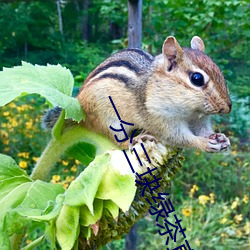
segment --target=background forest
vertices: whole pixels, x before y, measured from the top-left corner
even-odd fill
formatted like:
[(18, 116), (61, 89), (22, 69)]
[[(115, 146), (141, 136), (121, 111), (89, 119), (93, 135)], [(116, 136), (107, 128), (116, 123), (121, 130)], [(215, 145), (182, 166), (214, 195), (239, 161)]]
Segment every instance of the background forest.
[[(143, 0), (143, 32), (142, 37), (143, 49), (154, 55), (160, 53), (162, 44), (167, 36), (174, 35), (182, 46), (188, 46), (192, 37), (197, 34), (204, 40), (207, 54), (219, 65), (225, 75), (233, 102), (233, 109), (230, 115), (214, 117), (214, 126), (230, 137), (232, 146), (230, 151), (218, 154), (207, 154), (192, 150), (183, 152), (186, 158), (182, 171), (172, 183), (171, 194), (171, 200), (179, 216), (183, 220), (182, 224), (187, 230), (187, 239), (194, 249), (247, 249), (250, 245), (249, 195), (250, 187), (250, 157), (249, 150), (250, 114), (249, 110), (250, 102), (250, 21), (250, 1), (225, 0), (221, 1), (213, 0), (190, 1), (186, 0)], [(76, 84), (76, 92), (90, 71), (113, 52), (127, 47), (128, 42), (127, 35), (128, 11), (126, 0), (96, 0), (26, 1), (14, 0), (12, 1), (0, 1), (0, 67), (11, 67), (20, 64), (22, 60), (35, 64), (61, 64), (69, 68), (74, 76)], [(22, 168), (29, 173), (31, 164), (36, 162), (49, 137), (41, 128), (40, 119), (47, 106), (39, 96), (28, 96), (0, 109), (0, 153), (12, 155)], [(137, 225), (137, 249), (164, 249), (166, 237), (161, 237), (158, 233), (154, 218), (147, 214)], [(66, 158), (59, 162), (57, 170), (50, 178), (53, 183), (62, 183), (66, 188), (84, 166), (79, 163)], [(125, 239), (106, 245), (105, 249), (125, 249)], [(39, 231), (34, 229), (30, 235), (36, 237)], [(24, 104), (28, 98), (30, 104)], [(24, 240), (32, 241), (32, 237)]]

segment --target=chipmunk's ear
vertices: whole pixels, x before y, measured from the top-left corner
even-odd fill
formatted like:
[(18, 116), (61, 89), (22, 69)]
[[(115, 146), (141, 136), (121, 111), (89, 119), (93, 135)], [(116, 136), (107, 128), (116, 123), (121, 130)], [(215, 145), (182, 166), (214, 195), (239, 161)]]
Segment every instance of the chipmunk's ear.
[(171, 36), (169, 36), (164, 42), (162, 49), (162, 52), (165, 57), (171, 62), (173, 61), (177, 61), (181, 60), (184, 52), (183, 51), (176, 39), (175, 37)]
[(194, 36), (191, 41), (191, 48), (194, 49), (199, 50), (203, 52), (205, 51), (205, 46), (203, 41), (200, 37), (196, 36)]

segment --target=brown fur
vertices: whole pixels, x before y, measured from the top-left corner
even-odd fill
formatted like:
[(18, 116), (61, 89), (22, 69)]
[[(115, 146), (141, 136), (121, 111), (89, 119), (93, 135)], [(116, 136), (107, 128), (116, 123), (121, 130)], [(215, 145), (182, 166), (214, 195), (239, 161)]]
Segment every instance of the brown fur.
[[(87, 78), (78, 96), (78, 98), (87, 115), (87, 118), (84, 124), (88, 128), (106, 135), (116, 143), (114, 136), (114, 132), (109, 127), (120, 128), (120, 123), (112, 106), (109, 100), (109, 96), (111, 96), (122, 120), (134, 124), (134, 127), (123, 125), (130, 136), (132, 130), (136, 128), (145, 130), (155, 137), (159, 141), (166, 144), (182, 147), (195, 147), (209, 152), (220, 151), (223, 147), (222, 142), (211, 142), (208, 137), (213, 133), (209, 120), (208, 115), (212, 113), (226, 113), (230, 112), (231, 104), (224, 77), (219, 69), (209, 57), (203, 53), (204, 47), (203, 41), (198, 37), (193, 38), (191, 44), (195, 49), (182, 49), (174, 37), (168, 37), (163, 45), (163, 53), (155, 58), (145, 52), (138, 50), (125, 50), (113, 55), (98, 66)], [(194, 86), (190, 81), (189, 73), (194, 71), (200, 70), (206, 74), (205, 78), (209, 80), (201, 87)]]

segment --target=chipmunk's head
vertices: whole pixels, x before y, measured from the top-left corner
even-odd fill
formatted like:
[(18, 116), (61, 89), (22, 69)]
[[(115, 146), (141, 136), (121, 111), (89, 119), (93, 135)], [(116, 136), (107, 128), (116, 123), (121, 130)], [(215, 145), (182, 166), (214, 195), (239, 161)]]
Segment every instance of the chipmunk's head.
[(179, 99), (181, 93), (183, 96), (182, 102), (186, 105), (192, 106), (193, 110), (199, 112), (206, 114), (224, 113), (225, 114), (230, 112), (232, 106), (227, 87), (224, 77), (217, 65), (204, 53), (205, 47), (201, 38), (197, 36), (194, 36), (191, 41), (191, 48), (181, 48), (175, 37), (171, 36), (164, 41), (162, 49), (162, 54), (160, 58), (161, 72), (163, 78), (172, 79), (170, 88), (174, 90), (175, 84), (177, 85), (175, 90), (177, 99)]

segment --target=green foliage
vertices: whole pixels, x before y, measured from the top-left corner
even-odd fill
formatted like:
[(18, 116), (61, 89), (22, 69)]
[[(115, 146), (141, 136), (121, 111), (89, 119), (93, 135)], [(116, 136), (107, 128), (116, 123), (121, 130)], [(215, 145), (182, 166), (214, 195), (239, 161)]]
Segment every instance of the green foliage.
[(216, 61), (223, 70), (229, 85), (231, 92), (243, 97), (249, 96), (250, 92), (249, 80), (250, 76), (248, 71), (249, 65), (250, 29), (250, 25), (247, 20), (250, 13), (249, 4), (247, 1), (218, 1), (214, 0), (192, 1), (183, 0), (179, 1), (144, 1), (144, 12), (149, 14), (144, 16), (144, 25), (145, 29), (144, 36), (144, 43), (151, 51), (159, 53), (163, 42), (166, 36), (173, 35), (177, 37), (181, 45), (189, 46), (192, 36), (197, 35), (204, 39), (207, 53)]
[[(1, 100), (0, 105), (2, 106), (8, 103), (13, 100), (20, 95), (31, 94), (35, 93), (47, 98), (48, 102), (53, 105), (62, 107), (66, 112), (65, 118), (71, 118), (74, 120), (78, 121), (78, 122), (84, 118), (83, 111), (77, 99), (71, 97), (73, 89), (74, 81), (70, 71), (63, 67), (59, 65), (55, 66), (49, 65), (47, 67), (38, 65), (34, 66), (30, 64), (23, 62), (22, 66), (18, 66), (11, 69), (4, 68), (2, 72), (0, 72), (1, 83), (0, 84), (0, 98)], [(5, 87), (8, 85), (8, 88)]]
[[(81, 0), (76, 1), (66, 1), (61, 4), (62, 17), (64, 32), (60, 35), (57, 7), (55, 2), (46, 1), (42, 2), (36, 1), (29, 2), (25, 1), (14, 1), (10, 3), (2, 3), (0, 7), (0, 27), (2, 31), (0, 35), (0, 66), (11, 66), (19, 64), (22, 59), (34, 63), (46, 65), (48, 63), (54, 64), (59, 63), (70, 68), (79, 84), (84, 80), (89, 72), (114, 50), (127, 46), (127, 1), (94, 0), (89, 2), (87, 9), (83, 9)], [(192, 2), (185, 0), (178, 1), (160, 0), (144, 0), (143, 5), (143, 40), (144, 48), (155, 54), (160, 53), (161, 47), (164, 40), (168, 35), (175, 35), (182, 45), (188, 46), (192, 35), (199, 35), (204, 39), (207, 53), (217, 62), (224, 72), (232, 93), (242, 97), (248, 96), (250, 92), (249, 85), (249, 61), (250, 25), (248, 21), (249, 11), (249, 5), (247, 1), (225, 1), (207, 0)], [(83, 42), (84, 19), (87, 23), (88, 40)], [(121, 44), (111, 43), (113, 40), (122, 42)]]
[(13, 160), (13, 159), (5, 155), (0, 154), (1, 162), (0, 168), (1, 178), (0, 184), (1, 188), (1, 194), (0, 201), (2, 205), (0, 215), (0, 224), (1, 236), (0, 241), (1, 245), (1, 249), (10, 249), (9, 237), (15, 233), (21, 233), (24, 227), (30, 223), (26, 216), (39, 214), (45, 210), (50, 201), (54, 200), (56, 196), (64, 191), (62, 186), (39, 181), (32, 182), (32, 181), (23, 170), (21, 170)]
[[(27, 249), (39, 245), (47, 238), (52, 248), (58, 243), (62, 249), (78, 249), (78, 244), (82, 244), (89, 248), (98, 247), (128, 231), (135, 221), (144, 213), (148, 206), (142, 207), (142, 203), (133, 202), (137, 189), (134, 176), (120, 150), (115, 150), (116, 146), (107, 139), (81, 126), (63, 127), (64, 112), (72, 118), (82, 119), (82, 116), (76, 115), (79, 109), (79, 102), (68, 110), (67, 106), (63, 109), (52, 133), (53, 137), (36, 164), (30, 177), (8, 156), (0, 154), (0, 184), (1, 188), (0, 199), (2, 205), (0, 215), (0, 243), (2, 249), (19, 249), (21, 245), (22, 233), (29, 227), (35, 224), (42, 232), (43, 236), (37, 235), (35, 240), (23, 248)], [(23, 62), (23, 66), (19, 66), (13, 69), (5, 69), (0, 74), (2, 106), (6, 104), (21, 94), (33, 93), (42, 95), (50, 102), (63, 105), (68, 100), (73, 88), (73, 79), (70, 72), (60, 66), (34, 66)], [(84, 153), (80, 158), (86, 164), (92, 161), (69, 186), (65, 193), (62, 185), (40, 181), (46, 179), (60, 156), (65, 152), (78, 156)], [(150, 154), (157, 154), (157, 158), (152, 159), (152, 165), (160, 167), (171, 161), (164, 170), (165, 185), (169, 185), (169, 180), (180, 168), (176, 150), (150, 145)], [(135, 163), (135, 156), (129, 153), (129, 157), (134, 161), (134, 168), (138, 173), (142, 171), (137, 160)], [(20, 161), (19, 166), (27, 169), (27, 162)], [(29, 153), (21, 152), (20, 157), (29, 158)], [(3, 115), (9, 117), (9, 112), (5, 111)], [(2, 132), (8, 140), (8, 133)], [(77, 237), (81, 237), (80, 242)]]
[[(224, 250), (233, 250), (248, 249), (249, 245), (248, 241), (250, 225), (248, 219), (245, 217), (248, 204), (241, 199), (237, 199), (229, 203), (221, 202), (217, 201), (212, 194), (209, 195), (200, 195), (196, 198), (186, 198), (184, 202), (176, 210), (176, 214), (182, 219), (181, 226), (186, 229), (185, 233), (189, 243), (193, 249)], [(158, 228), (155, 224), (154, 218), (150, 215), (146, 215), (146, 220), (141, 221), (138, 226), (140, 234), (138, 248), (142, 250), (147, 249), (154, 250), (162, 248), (166, 242), (167, 236), (160, 236), (157, 232)], [(177, 239), (177, 244), (170, 240), (168, 247), (171, 249), (181, 244), (181, 239)], [(168, 220), (172, 223), (174, 223), (174, 219), (170, 213)], [(164, 224), (160, 221), (159, 219), (159, 224)]]
[[(189, 232), (188, 237), (195, 245), (195, 249), (214, 249), (215, 244), (218, 249), (247, 249), (246, 238), (249, 227), (245, 219), (250, 215), (243, 200), (249, 189), (249, 98), (250, 93), (249, 56), (250, 37), (249, 26), (249, 1), (196, 1), (143, 0), (143, 48), (154, 54), (159, 53), (164, 39), (169, 35), (175, 35), (182, 46), (188, 46), (192, 35), (199, 35), (204, 39), (206, 51), (218, 64), (225, 74), (233, 100), (233, 110), (229, 116), (216, 117), (216, 127), (231, 135), (232, 151), (223, 154), (211, 155), (189, 151), (186, 155), (186, 160), (183, 173), (176, 179), (170, 192), (174, 199), (172, 201), (187, 229), (192, 228), (194, 232)], [(91, 0), (87, 10), (82, 10), (82, 0), (64, 1), (61, 5), (63, 24), (63, 34), (59, 33), (58, 14), (55, 1), (3, 1), (0, 6), (0, 67), (19, 65), (22, 60), (43, 65), (59, 63), (70, 68), (75, 77), (75, 82), (80, 86), (90, 71), (113, 51), (127, 47), (127, 1)], [(30, 173), (47, 139), (47, 135), (40, 130), (39, 119), (46, 107), (42, 99), (34, 95), (30, 97), (22, 97), (17, 101), (1, 108), (0, 137), (0, 152), (12, 155), (20, 167)], [(86, 164), (65, 157), (57, 163), (51, 177), (53, 183), (59, 183), (67, 188), (76, 176), (80, 174), (96, 153), (94, 147), (87, 152), (85, 147), (82, 143), (71, 148), (68, 153)], [(148, 216), (140, 224), (139, 231), (146, 231), (140, 234), (139, 249), (160, 249), (164, 244), (165, 237), (159, 237), (153, 218)], [(43, 234), (45, 229), (40, 222), (31, 222), (28, 233), (28, 241), (38, 239), (29, 245), (36, 244), (43, 239), (43, 247), (36, 249), (47, 249), (52, 247), (44, 243)], [(199, 203), (199, 199), (187, 197), (194, 184), (199, 185), (199, 195), (214, 193), (216, 198), (215, 204), (209, 203), (205, 207)], [(28, 180), (26, 175), (19, 177), (13, 176), (1, 183), (6, 192)], [(102, 207), (108, 207), (113, 216), (117, 215), (117, 206), (113, 207), (114, 203), (101, 205), (95, 198), (97, 218)], [(17, 213), (8, 214), (10, 222), (17, 221), (9, 229), (26, 224)], [(52, 202), (48, 208), (50, 219), (60, 212), (60, 201), (55, 208)], [(88, 16), (88, 39), (83, 41), (83, 16)], [(46, 228), (47, 237), (51, 243), (55, 241), (54, 224)], [(124, 239), (109, 245), (109, 249), (124, 249)], [(242, 214), (243, 220), (237, 224), (233, 216)], [(81, 217), (87, 210), (86, 206), (80, 212), (81, 222), (85, 225), (85, 219)], [(180, 213), (191, 207), (192, 217)], [(225, 215), (226, 224), (220, 223), (219, 218)], [(238, 204), (236, 209), (230, 209), (234, 201)], [(86, 235), (90, 235), (92, 231), (86, 230)], [(224, 209), (225, 204), (228, 209)]]

